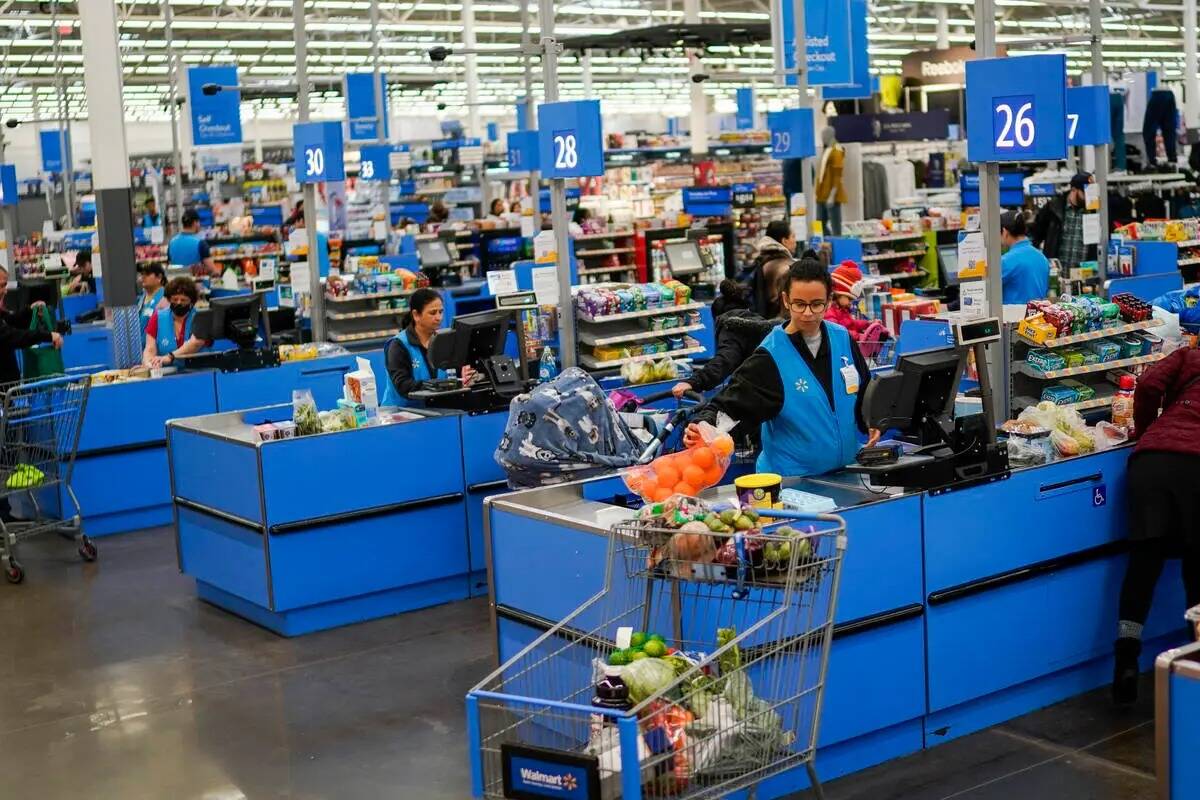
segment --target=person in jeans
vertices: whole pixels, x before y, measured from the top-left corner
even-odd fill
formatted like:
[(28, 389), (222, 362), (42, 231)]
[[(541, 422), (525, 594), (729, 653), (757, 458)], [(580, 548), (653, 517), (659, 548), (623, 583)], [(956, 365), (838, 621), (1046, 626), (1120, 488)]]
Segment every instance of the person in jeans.
[(1086, 208), (1086, 187), (1093, 181), (1090, 173), (1077, 173), (1071, 180), (1067, 192), (1050, 201), (1039, 211), (1028, 234), (1035, 247), (1040, 248), (1047, 259), (1058, 259), (1063, 270), (1073, 269), (1083, 261), (1096, 260), (1096, 245), (1085, 246), (1083, 239), (1083, 221)]
[(1200, 474), (1200, 351), (1184, 348), (1169, 354), (1140, 377), (1134, 397), (1134, 431), (1139, 440), (1128, 466), (1129, 537), (1133, 545), (1121, 590), (1112, 695), (1117, 704), (1132, 704), (1137, 696), (1142, 630), (1149, 613), (1155, 588), (1167, 558), (1181, 558), (1187, 608), (1200, 604), (1200, 494), (1190, 476)]

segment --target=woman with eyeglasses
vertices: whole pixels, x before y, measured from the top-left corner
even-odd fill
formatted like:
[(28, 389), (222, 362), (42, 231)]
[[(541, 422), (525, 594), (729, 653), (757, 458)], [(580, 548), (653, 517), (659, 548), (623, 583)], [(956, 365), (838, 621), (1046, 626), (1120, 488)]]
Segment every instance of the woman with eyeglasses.
[[(870, 378), (869, 369), (845, 327), (822, 319), (832, 294), (832, 280), (826, 267), (815, 259), (805, 258), (791, 265), (781, 293), (781, 302), (788, 324), (773, 329), (760, 346), (734, 374), (728, 385), (696, 414), (695, 421), (714, 422), (721, 411), (740, 423), (762, 424), (762, 450), (756, 469), (791, 477), (825, 474), (852, 463), (859, 448), (858, 433), (867, 433), (870, 446), (881, 436), (879, 430), (867, 429), (862, 416), (862, 398)], [(694, 422), (685, 430), (685, 442), (691, 445), (700, 434)]]

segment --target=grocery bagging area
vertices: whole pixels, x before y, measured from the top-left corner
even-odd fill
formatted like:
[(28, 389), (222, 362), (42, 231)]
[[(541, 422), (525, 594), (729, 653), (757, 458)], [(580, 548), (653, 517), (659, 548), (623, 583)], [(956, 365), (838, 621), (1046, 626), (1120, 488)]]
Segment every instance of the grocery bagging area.
[(1200, 66), (1196, 0), (1152, 7), (829, 0), (451, 4), (364, 2), (15, 2), (0, 94), (0, 626), (0, 745), (6, 785), (20, 797), (401, 798), (524, 800), (1183, 798), (1196, 794), (1200, 668), (1200, 508), (1189, 477), (1200, 468), (1200, 225)]

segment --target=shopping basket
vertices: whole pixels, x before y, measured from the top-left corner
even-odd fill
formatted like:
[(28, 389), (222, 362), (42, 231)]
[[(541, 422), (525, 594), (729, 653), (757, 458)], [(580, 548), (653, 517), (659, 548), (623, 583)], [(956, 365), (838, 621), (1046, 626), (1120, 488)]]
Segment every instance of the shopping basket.
[[(62, 376), (0, 386), (0, 556), (8, 582), (19, 583), (24, 579), (24, 569), (18, 559), (18, 541), (43, 533), (56, 532), (74, 539), (80, 556), (87, 562), (97, 558), (97, 549), (82, 530), (80, 507), (70, 484), (90, 383), (89, 376)], [(12, 514), (14, 500), (22, 504), (26, 519), (16, 520)], [(70, 503), (60, 514), (49, 516), (43, 511), (46, 506), (58, 508), (64, 503)]]
[[(764, 514), (806, 520), (804, 534), (774, 524), (755, 534), (693, 534), (685, 549), (675, 537), (680, 533), (652, 520), (622, 523), (611, 528), (603, 589), (482, 681), (466, 696), (473, 796), (486, 798), (531, 797), (556, 794), (555, 787), (570, 789), (561, 796), (594, 800), (698, 800), (723, 797), (742, 788), (754, 792), (763, 779), (804, 765), (816, 797), (822, 797), (814, 760), (842, 558), (847, 541), (841, 517), (764, 510)], [(623, 627), (657, 633), (678, 651), (665, 658), (640, 658), (621, 668), (634, 705), (628, 711), (592, 707), (594, 687)], [(711, 552), (732, 540), (738, 555), (734, 565), (712, 563)]]

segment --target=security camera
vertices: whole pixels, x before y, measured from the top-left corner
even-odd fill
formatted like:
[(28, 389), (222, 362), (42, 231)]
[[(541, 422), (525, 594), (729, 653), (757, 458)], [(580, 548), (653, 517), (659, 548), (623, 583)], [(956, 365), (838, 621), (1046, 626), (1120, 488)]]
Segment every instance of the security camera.
[(10, 118), (5, 121), (5, 127), (11, 129), (15, 129), (20, 125), (20, 121), (15, 118)]
[(431, 61), (437, 63), (444, 62), (450, 53), (451, 52), (449, 48), (442, 46), (435, 46), (428, 51)]
[(446, 105), (444, 102), (441, 102), (437, 103), (436, 107), (438, 111), (442, 111), (446, 109)]
[(710, 75), (703, 73), (698, 73), (691, 76), (691, 80), (693, 83), (700, 84), (710, 79)]
[(221, 85), (214, 83), (205, 83), (202, 87), (202, 93), (206, 96), (214, 96), (221, 92)]

